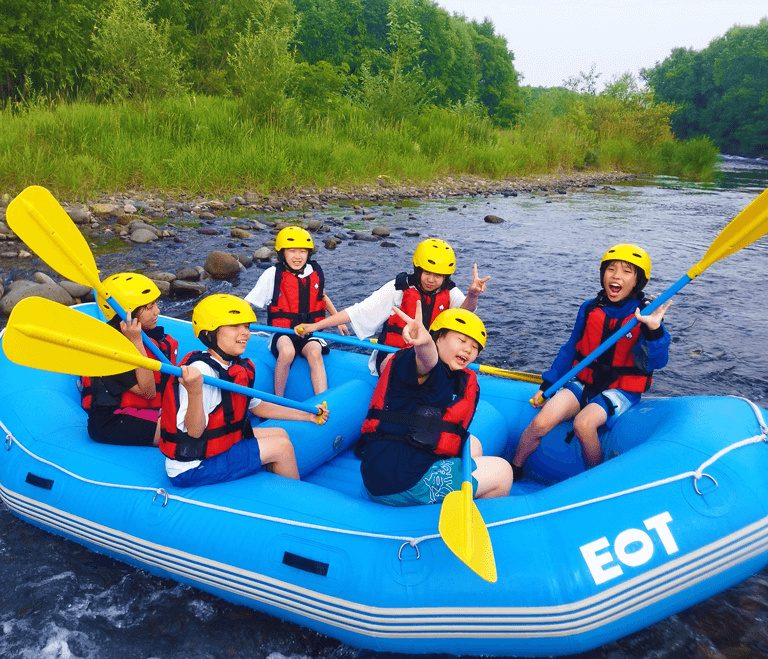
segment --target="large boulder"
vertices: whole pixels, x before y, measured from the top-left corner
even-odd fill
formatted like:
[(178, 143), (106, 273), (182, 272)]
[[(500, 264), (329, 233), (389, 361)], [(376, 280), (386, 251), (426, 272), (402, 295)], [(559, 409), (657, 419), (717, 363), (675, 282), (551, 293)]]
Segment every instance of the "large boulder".
[(41, 284), (29, 282), (30, 285), (18, 286), (11, 286), (11, 290), (0, 300), (0, 312), (4, 315), (9, 315), (16, 304), (23, 299), (34, 296), (40, 297), (70, 306), (76, 302), (69, 293), (63, 288), (57, 284), (43, 283)]
[(213, 279), (228, 279), (237, 275), (240, 270), (240, 264), (238, 260), (230, 254), (219, 250), (213, 250), (208, 256), (203, 267), (210, 275)]

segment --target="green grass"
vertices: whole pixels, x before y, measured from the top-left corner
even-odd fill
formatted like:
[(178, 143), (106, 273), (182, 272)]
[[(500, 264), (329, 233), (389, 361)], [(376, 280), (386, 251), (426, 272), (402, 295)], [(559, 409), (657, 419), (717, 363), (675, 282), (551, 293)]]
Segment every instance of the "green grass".
[(677, 142), (670, 137), (650, 147), (626, 133), (597, 142), (593, 134), (558, 120), (504, 130), (493, 127), (489, 121), (434, 108), (412, 122), (389, 126), (376, 122), (361, 109), (350, 105), (335, 115), (308, 123), (298, 116), (288, 117), (281, 126), (242, 121), (235, 101), (216, 97), (181, 97), (142, 103), (99, 104), (85, 101), (0, 108), (0, 189), (14, 195), (30, 184), (46, 185), (55, 195), (70, 199), (90, 199), (102, 192), (117, 192), (134, 188), (176, 194), (224, 196), (249, 190), (262, 194), (296, 188), (337, 186), (343, 191), (374, 183), (379, 178), (396, 183), (423, 184), (437, 178), (469, 174), (498, 179), (592, 168), (695, 177), (712, 171), (717, 151), (706, 144)]

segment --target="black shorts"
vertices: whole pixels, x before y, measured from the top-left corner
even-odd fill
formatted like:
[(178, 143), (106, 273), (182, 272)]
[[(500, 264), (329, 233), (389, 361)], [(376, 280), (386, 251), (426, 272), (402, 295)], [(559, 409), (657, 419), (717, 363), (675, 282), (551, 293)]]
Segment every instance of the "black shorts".
[(320, 343), (322, 349), (321, 354), (325, 355), (329, 354), (330, 349), (324, 340), (312, 336), (306, 337), (302, 337), (295, 334), (274, 333), (270, 342), (270, 350), (274, 357), (277, 358), (279, 353), (277, 346), (278, 339), (283, 336), (287, 336), (292, 342), (297, 356), (303, 357), (302, 351), (309, 342), (316, 342)]
[(138, 446), (153, 446), (157, 423), (145, 419), (125, 414), (115, 414), (112, 409), (90, 409), (88, 416), (88, 433), (93, 440), (99, 443), (115, 445)]

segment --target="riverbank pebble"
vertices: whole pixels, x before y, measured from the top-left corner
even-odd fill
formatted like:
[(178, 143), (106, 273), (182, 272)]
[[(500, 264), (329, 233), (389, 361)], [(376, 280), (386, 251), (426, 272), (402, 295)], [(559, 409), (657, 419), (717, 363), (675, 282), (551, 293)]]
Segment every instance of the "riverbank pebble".
[[(462, 196), (499, 195), (516, 197), (520, 193), (553, 195), (591, 188), (601, 191), (613, 190), (608, 184), (637, 177), (619, 172), (576, 172), (535, 177), (493, 180), (471, 175), (440, 178), (425, 184), (411, 185), (382, 175), (373, 183), (349, 189), (334, 185), (326, 188), (299, 187), (266, 194), (251, 190), (228, 197), (226, 201), (199, 197), (174, 199), (156, 192), (132, 190), (99, 197), (84, 204), (61, 201), (63, 209), (82, 231), (93, 250), (99, 242), (115, 239), (138, 247), (169, 239), (177, 243), (185, 243), (184, 232), (192, 230), (202, 235), (221, 236), (224, 223), (232, 240), (227, 246), (232, 252), (212, 250), (202, 265), (179, 267), (176, 272), (154, 270), (146, 274), (159, 286), (162, 296), (189, 297), (204, 295), (208, 288), (202, 279), (231, 279), (249, 266), (268, 267), (275, 259), (274, 236), (281, 228), (297, 222), (315, 234), (332, 233), (336, 235), (316, 239), (316, 246), (331, 251), (348, 240), (375, 243), (384, 247), (394, 247), (389, 230), (380, 221), (392, 213), (367, 209), (363, 206), (378, 202), (400, 209), (408, 206), (408, 200), (429, 200)], [(12, 197), (5, 193), (0, 200), (0, 314), (7, 315), (19, 300), (36, 294), (69, 305), (94, 299), (91, 289), (76, 283), (50, 277), (38, 270), (40, 263), (14, 234), (5, 220), (5, 210)], [(354, 214), (339, 218), (319, 216), (330, 205), (349, 208)], [(239, 215), (250, 212), (266, 213), (287, 212), (290, 218), (257, 220)], [(503, 218), (488, 214), (484, 220), (489, 223), (504, 222)], [(376, 225), (365, 229), (359, 224), (344, 229), (346, 222)], [(420, 232), (410, 229), (403, 232), (406, 237), (416, 237)], [(449, 206), (451, 212), (459, 211), (459, 205)], [(255, 240), (261, 242), (261, 246), (249, 245)]]

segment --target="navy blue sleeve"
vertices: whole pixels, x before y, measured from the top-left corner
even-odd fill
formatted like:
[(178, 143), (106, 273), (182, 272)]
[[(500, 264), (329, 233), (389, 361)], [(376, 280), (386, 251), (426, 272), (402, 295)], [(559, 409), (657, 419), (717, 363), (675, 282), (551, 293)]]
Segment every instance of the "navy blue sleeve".
[(576, 346), (584, 330), (586, 315), (586, 306), (594, 300), (588, 300), (583, 303), (579, 310), (575, 324), (569, 339), (560, 349), (550, 369), (541, 375), (544, 381), (542, 385), (543, 390), (555, 382), (572, 368), (576, 352)]

